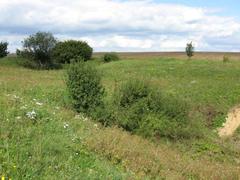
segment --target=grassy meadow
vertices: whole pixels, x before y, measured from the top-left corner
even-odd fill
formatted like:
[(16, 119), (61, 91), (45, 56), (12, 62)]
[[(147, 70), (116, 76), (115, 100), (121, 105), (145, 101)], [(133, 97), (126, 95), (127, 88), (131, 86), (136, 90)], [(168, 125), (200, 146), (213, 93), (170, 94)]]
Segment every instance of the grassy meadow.
[(205, 128), (203, 130), (205, 136), (200, 139), (178, 140), (171, 140), (161, 137), (148, 139), (126, 131), (117, 127), (105, 127), (90, 118), (75, 112), (69, 104), (68, 94), (66, 90), (65, 79), (65, 70), (31, 70), (20, 66), (21, 58), (9, 57), (0, 60), (0, 177), (3, 176), (7, 179), (143, 179), (240, 179), (240, 129), (232, 137), (225, 139), (220, 139), (217, 134), (217, 128), (222, 126), (230, 109), (239, 104), (240, 100), (240, 65), (239, 56), (234, 54), (234, 58), (224, 64), (216, 55), (216, 61), (201, 57), (197, 57), (190, 60), (183, 58), (164, 56), (160, 57), (154, 54), (145, 56), (125, 54), (120, 61), (105, 63), (101, 62), (100, 54), (96, 54), (93, 60), (86, 62), (96, 67), (103, 76), (102, 82), (106, 90), (105, 102), (109, 100), (121, 83), (132, 78), (147, 79), (152, 86), (159, 88), (164, 94), (171, 94), (184, 99), (190, 104), (194, 113), (198, 113), (204, 121)]

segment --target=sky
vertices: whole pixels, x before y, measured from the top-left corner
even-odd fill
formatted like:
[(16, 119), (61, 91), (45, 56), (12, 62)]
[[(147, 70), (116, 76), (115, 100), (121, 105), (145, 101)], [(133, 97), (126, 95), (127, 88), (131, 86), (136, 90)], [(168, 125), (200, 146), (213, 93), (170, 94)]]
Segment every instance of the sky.
[(52, 32), (57, 39), (61, 41), (71, 39), (87, 41), (93, 47), (95, 52), (104, 51), (126, 51), (130, 52), (147, 51), (184, 51), (187, 42), (192, 41), (197, 51), (228, 51), (232, 52), (240, 51), (240, 21), (239, 0), (71, 0), (20, 0), (0, 0), (0, 41), (8, 41), (10, 51), (15, 52), (16, 48), (21, 48), (23, 39), (39, 31)]

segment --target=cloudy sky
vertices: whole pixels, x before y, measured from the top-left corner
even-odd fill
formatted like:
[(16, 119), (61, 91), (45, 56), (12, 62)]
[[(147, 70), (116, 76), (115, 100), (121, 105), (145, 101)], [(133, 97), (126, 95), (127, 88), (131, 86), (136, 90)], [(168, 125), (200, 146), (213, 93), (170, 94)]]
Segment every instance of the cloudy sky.
[(240, 51), (240, 21), (239, 0), (71, 0), (0, 0), (0, 41), (9, 41), (12, 53), (17, 48), (21, 47), (21, 41), (29, 35), (41, 31), (51, 31), (59, 40), (72, 39), (78, 39), (87, 41), (93, 47), (95, 51), (183, 51), (187, 42), (193, 41), (198, 51)]

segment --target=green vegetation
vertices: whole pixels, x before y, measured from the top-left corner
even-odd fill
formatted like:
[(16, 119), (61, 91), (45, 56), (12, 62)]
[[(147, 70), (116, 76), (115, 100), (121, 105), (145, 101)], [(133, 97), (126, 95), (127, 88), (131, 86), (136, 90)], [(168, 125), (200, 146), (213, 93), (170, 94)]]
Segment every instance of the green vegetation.
[(7, 51), (8, 49), (8, 42), (0, 42), (0, 58), (2, 58), (8, 55), (9, 52)]
[(25, 58), (29, 60), (25, 62), (25, 66), (36, 69), (51, 69), (55, 67), (55, 63), (51, 57), (51, 53), (57, 42), (55, 38), (51, 33), (47, 32), (38, 32), (38, 33), (31, 35), (23, 41), (23, 51), (17, 50), (17, 55), (18, 55)]
[[(82, 70), (91, 77), (92, 71), (88, 69), (97, 69), (103, 76), (101, 82), (106, 91), (106, 96), (103, 97), (104, 107), (95, 110), (96, 114), (91, 114), (92, 118), (102, 117), (103, 123), (111, 125), (112, 120), (116, 120), (116, 124), (124, 125), (124, 120), (134, 128), (133, 132), (148, 137), (152, 137), (152, 132), (156, 132), (156, 126), (160, 118), (164, 123), (166, 127), (158, 127), (163, 134), (154, 134), (154, 138), (147, 139), (129, 133), (116, 127), (104, 127), (89, 118), (72, 110), (66, 84), (64, 83), (65, 70), (36, 71), (19, 67), (17, 63), (25, 59), (9, 57), (0, 61), (0, 120), (1, 124), (0, 135), (0, 175), (14, 179), (34, 179), (38, 178), (47, 179), (73, 179), (81, 177), (88, 179), (159, 179), (163, 178), (172, 179), (239, 179), (240, 173), (239, 155), (240, 130), (236, 132), (234, 136), (226, 140), (219, 139), (215, 132), (216, 128), (223, 124), (228, 110), (239, 103), (240, 86), (239, 82), (240, 72), (240, 62), (234, 61), (225, 64), (220, 61), (213, 61), (199, 60), (191, 61), (163, 58), (152, 58), (137, 60), (125, 60), (108, 63), (103, 63), (100, 58), (94, 61), (83, 62), (70, 65), (69, 69), (74, 68), (69, 73)], [(175, 123), (183, 123), (190, 125), (186, 132), (199, 132), (205, 134), (194, 138), (180, 138), (179, 134), (172, 134), (176, 129)], [(100, 83), (100, 76), (96, 73), (94, 77), (98, 77), (96, 82)], [(76, 79), (82, 77), (75, 75)], [(166, 126), (168, 122), (174, 123)], [(92, 91), (89, 87), (86, 91)], [(137, 120), (141, 121), (140, 126)]]
[(67, 78), (66, 82), (73, 106), (79, 112), (90, 113), (88, 112), (93, 111), (99, 106), (103, 105), (102, 98), (103, 100), (104, 89), (101, 84), (100, 81), (101, 80), (100, 76), (97, 72), (96, 69), (80, 60), (79, 62), (73, 62), (69, 67), (67, 71)]
[[(115, 93), (113, 98), (111, 102), (106, 103), (105, 108), (96, 119), (106, 125), (117, 125), (123, 128), (128, 131), (147, 137), (165, 137), (173, 139), (190, 138), (198, 138), (203, 136), (203, 132), (204, 126), (201, 120), (197, 117), (192, 115), (190, 118), (190, 110), (187, 104), (183, 101), (173, 96), (167, 95), (164, 96), (157, 88), (151, 87), (151, 85), (143, 80), (135, 79), (134, 78), (122, 84)], [(191, 119), (195, 118), (194, 121)]]
[(189, 58), (190, 59), (194, 54), (194, 47), (192, 43), (191, 41), (191, 43), (187, 43), (186, 49), (186, 53)]
[(70, 63), (72, 59), (75, 59), (80, 57), (84, 59), (84, 61), (87, 61), (91, 59), (93, 50), (88, 44), (87, 42), (71, 40), (67, 40), (69, 41), (59, 42), (58, 42), (53, 50), (53, 51), (52, 55), (55, 60), (56, 61), (60, 63)]
[(226, 63), (230, 61), (230, 58), (226, 55), (224, 55), (223, 58), (223, 62)]
[(118, 53), (112, 52), (108, 53), (105, 53), (103, 57), (104, 62), (107, 62), (116, 61), (120, 60), (119, 56), (116, 54)]

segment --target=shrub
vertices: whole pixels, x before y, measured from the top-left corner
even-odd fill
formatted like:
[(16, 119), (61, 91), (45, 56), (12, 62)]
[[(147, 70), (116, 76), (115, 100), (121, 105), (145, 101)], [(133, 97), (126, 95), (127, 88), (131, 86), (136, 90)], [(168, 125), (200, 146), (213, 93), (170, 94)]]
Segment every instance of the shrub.
[[(145, 81), (139, 80), (133, 79), (135, 80), (130, 80), (123, 84), (115, 95), (114, 98), (114, 102), (115, 106), (118, 106), (114, 109), (115, 114), (112, 119), (115, 123), (127, 130), (133, 132), (140, 134), (144, 136), (157, 137), (159, 136), (173, 139), (184, 138), (189, 138), (198, 137), (200, 133), (201, 129), (197, 128), (201, 122), (192, 122), (189, 116), (190, 109), (187, 103), (183, 100), (172, 95), (163, 95), (157, 88), (151, 87), (149, 83)], [(194, 132), (191, 130), (194, 129)]]
[(46, 32), (38, 32), (38, 33), (31, 35), (23, 41), (23, 51), (17, 50), (17, 53), (18, 55), (28, 59), (30, 63), (29, 67), (30, 66), (31, 66), (35, 68), (43, 69), (47, 69), (54, 68), (54, 64), (55, 65), (51, 57), (51, 53), (57, 42), (57, 41), (54, 36), (50, 33)]
[(186, 48), (185, 50), (187, 55), (189, 58), (190, 59), (194, 54), (194, 47), (192, 43), (191, 41), (191, 43), (187, 43)]
[(223, 63), (225, 63), (230, 62), (230, 58), (226, 55), (224, 55), (223, 58)]
[(112, 53), (108, 53), (104, 54), (103, 60), (105, 61), (103, 62), (107, 62), (116, 61), (120, 60), (119, 55), (118, 57), (117, 53), (111, 52)]
[(149, 84), (145, 81), (139, 80), (137, 79), (133, 79), (128, 81), (120, 87), (119, 92), (117, 93), (119, 93), (116, 97), (118, 98), (119, 104), (122, 107), (127, 107), (131, 105), (141, 99), (148, 96), (150, 93), (151, 89), (149, 88)]
[(10, 52), (7, 51), (8, 45), (8, 43), (6, 42), (0, 42), (0, 58), (2, 58), (6, 56), (8, 56), (6, 55)]
[(93, 50), (87, 43), (87, 42), (71, 40), (63, 42), (58, 42), (53, 51), (52, 55), (55, 60), (60, 63), (70, 63), (71, 60), (76, 58), (81, 57), (86, 61), (91, 59)]
[(101, 79), (95, 68), (94, 68), (88, 64), (84, 63), (83, 60), (81, 61), (71, 63), (67, 71), (67, 78), (66, 82), (69, 94), (71, 97), (74, 108), (79, 112), (90, 113), (90, 112), (98, 107), (103, 105), (103, 101), (102, 100), (104, 92), (104, 90), (100, 82), (102, 80)]

